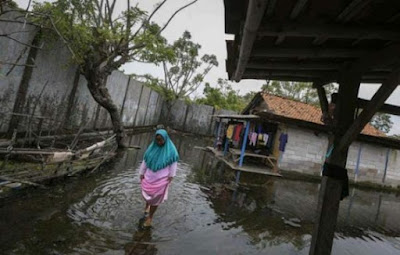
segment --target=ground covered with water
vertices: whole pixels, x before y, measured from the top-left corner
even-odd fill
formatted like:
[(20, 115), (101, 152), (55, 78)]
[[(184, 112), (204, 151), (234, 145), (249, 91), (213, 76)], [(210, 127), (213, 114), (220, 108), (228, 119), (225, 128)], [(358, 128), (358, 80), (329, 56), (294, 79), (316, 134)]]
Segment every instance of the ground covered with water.
[[(189, 137), (175, 135), (171, 136), (181, 155), (177, 176), (171, 184), (168, 201), (161, 205), (156, 213), (152, 230), (140, 231), (137, 227), (138, 219), (142, 217), (144, 206), (141, 196), (138, 172), (138, 167), (152, 134), (142, 134), (131, 137), (131, 145), (140, 145), (143, 150), (129, 150), (122, 152), (111, 162), (94, 174), (75, 177), (51, 185), (48, 190), (35, 190), (21, 191), (16, 196), (0, 201), (0, 254), (192, 254), (308, 254), (315, 215), (319, 184), (243, 173), (240, 180), (244, 183), (238, 187), (231, 184), (235, 174), (217, 161), (209, 154), (195, 148), (211, 142)], [(400, 195), (351, 189), (351, 195), (341, 203), (337, 229), (332, 254), (400, 254)]]

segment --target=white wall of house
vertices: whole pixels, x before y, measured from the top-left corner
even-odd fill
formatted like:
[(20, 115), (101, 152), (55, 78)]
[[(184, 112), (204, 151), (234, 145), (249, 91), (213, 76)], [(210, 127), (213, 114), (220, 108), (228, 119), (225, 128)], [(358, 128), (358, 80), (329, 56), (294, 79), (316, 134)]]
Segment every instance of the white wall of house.
[(328, 138), (327, 134), (321, 133), (314, 133), (314, 131), (296, 127), (289, 126), (285, 129), (288, 135), (288, 142), (286, 145), (285, 151), (279, 166), (282, 169), (295, 171), (307, 174), (320, 175), (322, 163), (326, 154), (328, 145)]
[[(294, 171), (306, 174), (316, 175), (320, 175), (323, 162), (328, 149), (328, 136), (324, 133), (320, 133), (307, 129), (294, 126), (289, 126), (285, 129), (288, 134), (288, 142), (284, 153), (282, 159), (279, 163), (279, 167), (284, 170)], [(350, 147), (347, 162), (347, 167), (350, 179), (357, 181), (367, 181), (381, 184), (383, 180), (388, 148), (378, 145), (367, 143), (363, 143), (356, 141)], [(400, 151), (391, 149), (389, 155), (387, 163), (387, 170), (384, 184), (395, 186), (400, 185)], [(361, 144), (361, 150), (359, 168), (357, 176), (355, 174), (358, 156), (360, 149)]]

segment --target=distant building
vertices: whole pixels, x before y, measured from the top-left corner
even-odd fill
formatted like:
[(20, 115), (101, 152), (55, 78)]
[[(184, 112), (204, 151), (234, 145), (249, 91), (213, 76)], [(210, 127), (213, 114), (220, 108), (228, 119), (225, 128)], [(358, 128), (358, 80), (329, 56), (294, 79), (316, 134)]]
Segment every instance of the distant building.
[[(265, 93), (258, 93), (244, 110), (242, 114), (255, 114), (260, 116), (263, 121), (276, 126), (273, 154), (279, 159), (278, 164), (280, 169), (290, 171), (294, 171), (306, 174), (315, 175), (320, 175), (322, 166), (328, 151), (328, 127), (321, 120), (322, 112), (318, 107), (290, 99)], [(349, 150), (347, 162), (347, 166), (350, 179), (358, 182), (361, 181), (395, 186), (400, 185), (400, 141), (389, 138), (382, 132), (368, 124), (364, 129), (355, 142), (353, 142)], [(279, 151), (279, 138), (282, 133), (287, 134), (288, 140), (283, 152)]]

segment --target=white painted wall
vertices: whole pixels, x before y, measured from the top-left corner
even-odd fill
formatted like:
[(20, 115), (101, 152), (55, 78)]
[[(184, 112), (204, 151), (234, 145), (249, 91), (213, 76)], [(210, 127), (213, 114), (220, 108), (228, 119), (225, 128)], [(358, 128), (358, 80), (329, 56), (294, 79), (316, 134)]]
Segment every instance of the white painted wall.
[[(287, 127), (288, 138), (288, 142), (279, 167), (284, 170), (294, 171), (307, 174), (320, 175), (321, 168), (328, 148), (328, 138), (327, 134), (314, 132), (306, 129), (293, 126)], [(358, 181), (367, 181), (377, 183), (382, 183), (385, 167), (387, 148), (379, 145), (366, 143), (362, 143), (362, 147), (358, 175), (356, 179), (355, 175), (355, 171), (359, 150), (361, 143), (357, 141), (350, 146), (347, 162), (347, 167), (350, 179)], [(396, 186), (400, 184), (400, 150), (391, 150), (389, 157), (385, 184)], [(277, 139), (280, 137), (278, 133)]]

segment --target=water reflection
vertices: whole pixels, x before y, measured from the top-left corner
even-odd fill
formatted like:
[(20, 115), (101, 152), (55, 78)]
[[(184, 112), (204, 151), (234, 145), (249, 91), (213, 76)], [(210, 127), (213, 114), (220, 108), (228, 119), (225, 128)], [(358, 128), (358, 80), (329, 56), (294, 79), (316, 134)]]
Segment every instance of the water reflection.
[[(168, 201), (160, 207), (156, 214), (153, 231), (137, 231), (137, 223), (143, 212), (143, 202), (141, 197), (137, 167), (153, 134), (149, 133), (130, 137), (130, 144), (142, 146), (143, 150), (129, 150), (122, 153), (113, 161), (93, 175), (80, 176), (52, 186), (49, 190), (32, 190), (7, 201), (0, 201), (0, 241), (1, 253), (10, 254), (308, 254), (319, 186), (314, 183), (300, 182), (242, 173), (240, 187), (233, 185), (234, 173), (209, 154), (195, 148), (213, 143), (190, 136), (171, 135), (181, 155), (178, 174), (171, 187)], [(394, 194), (382, 193), (352, 189), (350, 197), (341, 203), (338, 225), (332, 254), (400, 254), (400, 224), (398, 217), (400, 210), (400, 198)]]

